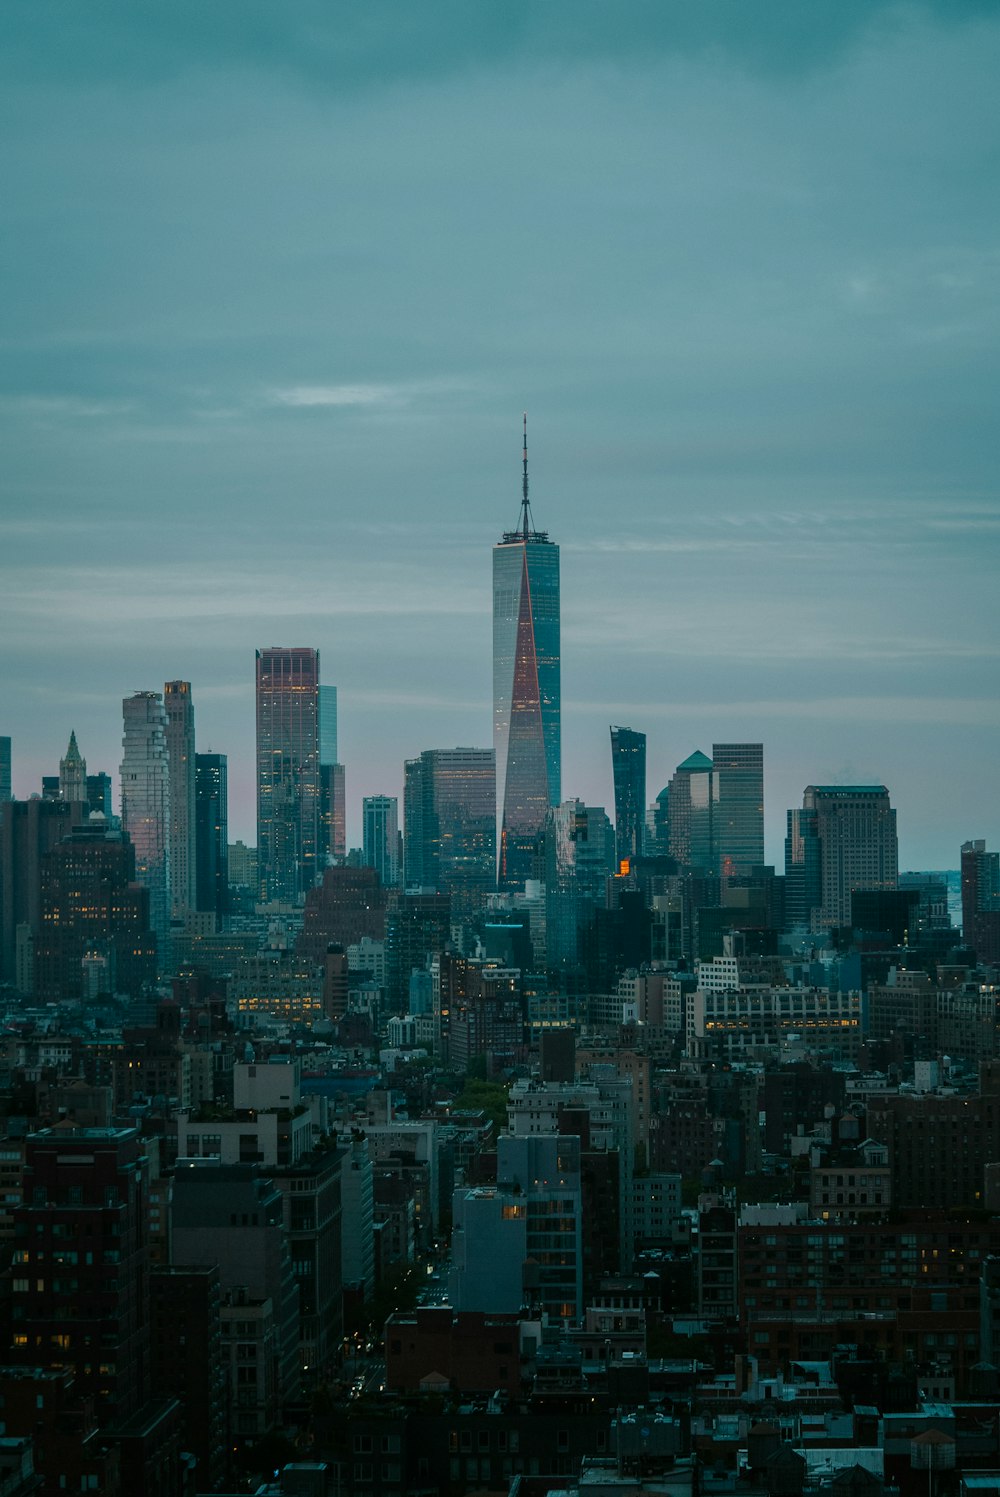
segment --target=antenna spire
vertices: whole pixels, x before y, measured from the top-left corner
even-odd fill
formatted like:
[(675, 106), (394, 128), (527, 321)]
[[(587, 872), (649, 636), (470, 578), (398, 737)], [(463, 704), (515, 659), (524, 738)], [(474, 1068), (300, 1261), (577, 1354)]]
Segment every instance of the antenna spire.
[(523, 449), (522, 453), (523, 467), (522, 492), (522, 526), (524, 539), (528, 539), (529, 531), (529, 496), (527, 430), (527, 412), (523, 416)]

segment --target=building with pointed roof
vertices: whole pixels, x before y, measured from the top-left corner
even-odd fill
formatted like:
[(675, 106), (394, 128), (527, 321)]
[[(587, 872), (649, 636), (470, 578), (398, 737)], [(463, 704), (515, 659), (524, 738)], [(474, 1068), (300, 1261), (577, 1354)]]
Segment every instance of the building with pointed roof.
[(80, 753), (74, 729), (71, 733), (66, 755), (60, 762), (59, 777), (60, 798), (65, 802), (87, 801), (87, 783), (86, 762)]
[(535, 842), (548, 808), (561, 802), (560, 551), (545, 532), (534, 530), (529, 502), (526, 421), (525, 416), (521, 513), (519, 528), (505, 533), (493, 550), (493, 641), (494, 719), (498, 808), (499, 881), (502, 888), (520, 887), (531, 874)]

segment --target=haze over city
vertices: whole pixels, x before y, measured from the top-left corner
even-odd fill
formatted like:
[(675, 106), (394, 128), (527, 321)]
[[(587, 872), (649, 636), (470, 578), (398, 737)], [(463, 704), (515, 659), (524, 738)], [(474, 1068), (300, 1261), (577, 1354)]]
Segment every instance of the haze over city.
[(364, 794), (401, 794), (402, 762), (428, 747), (491, 744), (491, 547), (519, 516), (521, 410), (528, 408), (533, 513), (562, 549), (563, 794), (612, 807), (608, 725), (627, 722), (648, 734), (650, 798), (691, 751), (720, 740), (765, 742), (767, 859), (780, 865), (785, 813), (809, 783), (884, 782), (898, 811), (901, 867), (955, 867), (962, 839), (998, 840), (996, 559), (997, 201), (994, 191), (1000, 21), (991, 5), (955, 4), (731, 7), (449, 6), (288, 7), (27, 7), (6, 15), (1, 392), (0, 625), (7, 647), (2, 731), (13, 736), (15, 795), (35, 794), (75, 731), (90, 768), (118, 773), (122, 696), (178, 678), (193, 682), (199, 747), (229, 754), (231, 834), (254, 842), (254, 649), (274, 644), (319, 647), (324, 681), (336, 685), (352, 844)]

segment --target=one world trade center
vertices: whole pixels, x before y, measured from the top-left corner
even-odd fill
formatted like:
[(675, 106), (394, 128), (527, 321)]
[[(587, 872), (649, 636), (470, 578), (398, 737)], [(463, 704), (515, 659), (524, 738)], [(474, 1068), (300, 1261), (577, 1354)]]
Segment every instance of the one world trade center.
[(496, 753), (499, 830), (499, 886), (508, 889), (522, 886), (531, 875), (535, 843), (547, 810), (561, 800), (560, 584), (558, 547), (545, 532), (534, 530), (529, 503), (526, 424), (525, 417), (521, 517), (517, 530), (505, 532), (493, 551), (493, 628), (494, 740)]

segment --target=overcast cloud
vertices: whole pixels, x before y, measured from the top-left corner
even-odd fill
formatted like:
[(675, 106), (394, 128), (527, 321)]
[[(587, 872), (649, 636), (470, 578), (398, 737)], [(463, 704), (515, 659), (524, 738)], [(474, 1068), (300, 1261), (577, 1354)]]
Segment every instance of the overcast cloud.
[(518, 514), (521, 409), (529, 409), (534, 518), (563, 546), (564, 791), (610, 803), (609, 723), (648, 731), (650, 798), (694, 747), (740, 738), (765, 740), (769, 856), (779, 859), (785, 812), (811, 780), (874, 779), (891, 787), (905, 866), (954, 866), (964, 837), (1000, 840), (997, 423), (1000, 250), (1000, 17), (994, 4), (719, 3), (347, 4), (11, 4), (0, 77), (0, 632), (6, 643), (0, 731), (14, 738), (16, 793), (32, 793), (76, 732), (90, 768), (118, 770), (121, 696), (177, 676), (193, 681), (200, 746), (230, 754), (232, 833), (253, 840), (253, 649), (315, 643), (338, 697), (354, 841), (363, 794), (400, 791), (402, 761), (426, 747), (490, 743), (490, 546)]

